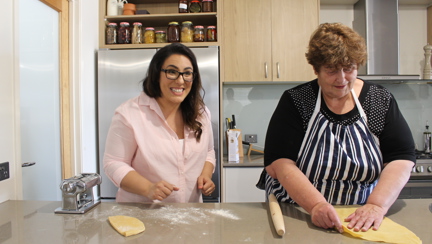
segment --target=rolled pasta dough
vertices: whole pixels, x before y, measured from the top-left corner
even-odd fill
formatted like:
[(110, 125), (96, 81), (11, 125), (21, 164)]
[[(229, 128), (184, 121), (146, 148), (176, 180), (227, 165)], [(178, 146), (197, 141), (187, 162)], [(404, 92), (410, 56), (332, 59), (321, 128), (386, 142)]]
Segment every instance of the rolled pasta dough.
[(335, 209), (343, 226), (344, 232), (354, 237), (362, 239), (371, 241), (392, 243), (399, 244), (421, 244), (422, 242), (415, 234), (405, 227), (397, 223), (386, 217), (385, 216), (381, 224), (381, 225), (377, 231), (370, 229), (366, 232), (360, 231), (356, 232), (351, 229), (347, 229), (348, 222), (345, 222), (344, 219), (354, 212), (358, 207), (342, 207), (336, 206)]
[(122, 235), (127, 237), (128, 236), (139, 234), (145, 230), (145, 227), (143, 222), (133, 217), (118, 215), (120, 216), (112, 216), (108, 217), (108, 219), (113, 228)]

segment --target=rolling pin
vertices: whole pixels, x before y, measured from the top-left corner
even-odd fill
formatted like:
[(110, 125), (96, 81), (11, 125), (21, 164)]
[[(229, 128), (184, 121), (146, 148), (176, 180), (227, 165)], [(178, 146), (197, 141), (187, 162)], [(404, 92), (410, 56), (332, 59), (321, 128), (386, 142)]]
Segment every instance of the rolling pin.
[(280, 208), (279, 204), (274, 194), (270, 194), (269, 197), (269, 206), (273, 224), (278, 235), (283, 236), (285, 232), (285, 228), (284, 223), (282, 212)]

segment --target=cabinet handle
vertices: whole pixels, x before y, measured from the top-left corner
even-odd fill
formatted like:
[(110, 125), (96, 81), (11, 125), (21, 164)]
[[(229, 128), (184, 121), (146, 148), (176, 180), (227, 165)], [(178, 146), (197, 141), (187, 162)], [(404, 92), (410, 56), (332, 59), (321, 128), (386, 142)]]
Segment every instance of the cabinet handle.
[(266, 61), (264, 66), (265, 70), (265, 78), (268, 78), (268, 66)]
[(280, 67), (279, 62), (276, 63), (277, 69), (277, 78), (280, 78)]

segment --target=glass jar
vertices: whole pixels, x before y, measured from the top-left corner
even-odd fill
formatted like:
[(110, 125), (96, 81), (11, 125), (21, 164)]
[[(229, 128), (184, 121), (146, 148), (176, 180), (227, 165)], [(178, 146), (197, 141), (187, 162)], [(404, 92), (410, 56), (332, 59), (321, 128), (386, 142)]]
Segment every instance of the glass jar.
[(181, 36), (181, 42), (192, 42), (193, 40), (193, 32), (192, 22), (190, 21), (184, 21), (183, 23), (182, 21)]
[(213, 0), (202, 0), (202, 12), (213, 12)]
[(206, 37), (208, 42), (213, 42), (217, 41), (217, 36), (216, 27), (214, 26), (208, 26), (207, 28), (207, 32), (205, 33), (207, 33)]
[(194, 28), (194, 32), (193, 41), (196, 42), (204, 42), (205, 40), (205, 36), (204, 27), (202, 26), (195, 26)]
[(190, 2), (189, 11), (191, 13), (196, 13), (201, 12), (201, 5), (199, 0), (193, 0)]
[(160, 31), (156, 31), (155, 34), (156, 38), (155, 42), (158, 43), (166, 43), (167, 41), (166, 36), (166, 32), (164, 31), (158, 30)]
[(132, 44), (141, 44), (143, 43), (142, 32), (142, 23), (138, 22), (134, 22), (136, 23), (133, 23), (132, 38)]
[(179, 7), (178, 12), (181, 13), (188, 13), (188, 0), (179, 0)]
[(120, 25), (118, 32), (118, 36), (117, 41), (118, 44), (130, 44), (131, 42), (130, 24), (127, 22), (121, 22)]
[(180, 28), (178, 22), (170, 22), (167, 31), (167, 41), (171, 43), (172, 42), (180, 42)]
[(148, 44), (151, 43), (155, 43), (155, 32), (153, 27), (147, 27), (145, 28), (144, 37), (144, 43)]
[(106, 44), (116, 44), (117, 42), (117, 23), (110, 23), (107, 25), (106, 32)]

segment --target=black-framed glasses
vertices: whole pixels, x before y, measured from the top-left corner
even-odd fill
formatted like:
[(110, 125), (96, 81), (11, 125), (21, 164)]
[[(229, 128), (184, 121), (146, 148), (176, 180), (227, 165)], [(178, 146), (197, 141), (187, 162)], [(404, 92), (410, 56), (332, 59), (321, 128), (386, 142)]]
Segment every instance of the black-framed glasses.
[(161, 69), (161, 71), (165, 73), (167, 79), (174, 80), (178, 79), (181, 74), (182, 76), (184, 81), (191, 82), (193, 81), (194, 76), (194, 72), (189, 71), (181, 72), (178, 71), (173, 69)]

